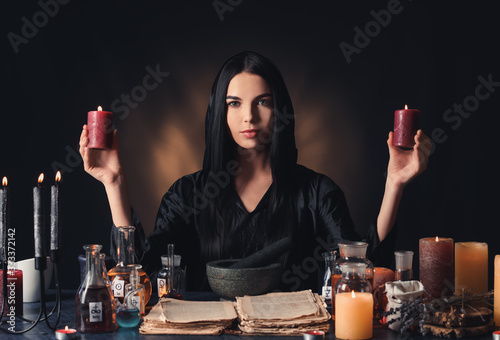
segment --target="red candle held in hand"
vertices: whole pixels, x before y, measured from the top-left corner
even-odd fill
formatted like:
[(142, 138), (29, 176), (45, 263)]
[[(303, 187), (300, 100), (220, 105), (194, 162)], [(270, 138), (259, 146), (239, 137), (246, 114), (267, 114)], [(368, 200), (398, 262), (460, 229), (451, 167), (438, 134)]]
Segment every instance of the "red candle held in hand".
[(111, 149), (112, 147), (113, 124), (112, 120), (113, 116), (112, 112), (108, 111), (103, 111), (100, 105), (97, 111), (89, 111), (87, 124), (88, 130), (88, 137), (89, 141), (87, 146), (90, 148), (103, 149)]
[(394, 126), (393, 145), (399, 147), (411, 149), (415, 145), (414, 137), (418, 131), (420, 111), (415, 109), (408, 109), (407, 105), (405, 105), (405, 109), (401, 110), (396, 110), (394, 114)]

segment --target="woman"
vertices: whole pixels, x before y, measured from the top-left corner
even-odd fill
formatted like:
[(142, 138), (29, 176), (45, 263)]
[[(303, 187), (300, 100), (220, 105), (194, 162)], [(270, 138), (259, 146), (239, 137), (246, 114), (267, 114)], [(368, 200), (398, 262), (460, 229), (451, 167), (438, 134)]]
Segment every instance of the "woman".
[[(326, 248), (341, 240), (358, 240), (343, 193), (337, 185), (327, 177), (297, 164), (297, 152), (295, 144), (293, 107), (281, 74), (269, 60), (254, 52), (242, 52), (228, 59), (221, 68), (213, 84), (206, 119), (206, 146), (202, 170), (183, 177), (174, 183), (161, 201), (154, 230), (146, 239), (141, 225), (130, 208), (126, 183), (118, 152), (118, 141), (115, 130), (113, 150), (107, 151), (88, 149), (87, 129), (84, 125), (80, 140), (80, 150), (86, 171), (104, 184), (110, 205), (114, 226), (135, 225), (138, 229), (136, 241), (137, 254), (145, 270), (151, 275), (161, 267), (160, 256), (166, 253), (167, 243), (174, 243), (187, 268), (186, 274), (187, 288), (195, 290), (207, 289), (205, 265), (210, 260), (244, 257), (285, 236), (292, 236), (293, 249), (280, 259), (287, 268), (294, 268), (294, 278), (283, 277), (283, 288), (314, 288), (315, 276), (300, 272), (300, 265), (305, 258), (313, 255), (313, 250), (319, 246)], [(369, 254), (375, 263), (392, 254), (394, 239), (393, 226), (404, 186), (426, 168), (428, 152), (423, 151), (425, 136), (420, 130), (416, 136), (414, 150), (404, 151), (392, 146), (392, 131), (387, 141), (390, 155), (385, 192), (379, 215), (368, 231)], [(112, 228), (112, 244), (115, 237), (116, 227)]]

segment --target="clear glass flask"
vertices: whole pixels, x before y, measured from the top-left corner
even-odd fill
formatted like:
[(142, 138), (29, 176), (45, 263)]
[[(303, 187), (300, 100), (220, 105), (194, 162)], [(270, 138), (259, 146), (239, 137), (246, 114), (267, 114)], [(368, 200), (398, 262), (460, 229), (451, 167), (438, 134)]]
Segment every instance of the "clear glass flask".
[(113, 330), (113, 315), (112, 298), (103, 276), (100, 255), (101, 245), (86, 245), (83, 247), (86, 253), (87, 268), (85, 278), (77, 294), (75, 304), (75, 322), (77, 331), (85, 333), (98, 333), (107, 332)]
[[(140, 283), (139, 273), (138, 270), (143, 267), (139, 265), (129, 265), (131, 268), (130, 273), (130, 277), (129, 279), (130, 283), (126, 285), (125, 290), (126, 294), (132, 291), (136, 291), (136, 293), (132, 295), (128, 298), (128, 302), (139, 308), (141, 317), (145, 317), (145, 298), (144, 285)], [(126, 299), (123, 300), (126, 301)]]
[(113, 319), (113, 324), (117, 325), (116, 324), (116, 312), (118, 304), (113, 295), (113, 293), (111, 287), (111, 282), (107, 273), (107, 270), (105, 262), (106, 254), (104, 253), (100, 253), (100, 255), (101, 269), (104, 281), (109, 292), (112, 300), (112, 309), (113, 315), (112, 313)]
[[(117, 254), (117, 265), (107, 272), (112, 285), (112, 290), (115, 298), (119, 300), (120, 303), (123, 303), (125, 292), (125, 287), (129, 282), (131, 267), (127, 266), (135, 263), (134, 237), (135, 227), (133, 226), (122, 226), (117, 228), (118, 233), (117, 248), (116, 250)], [(152, 291), (152, 287), (150, 279), (144, 270), (142, 268), (138, 270), (140, 279), (140, 283), (144, 285), (145, 289), (145, 303), (147, 304), (151, 296)]]

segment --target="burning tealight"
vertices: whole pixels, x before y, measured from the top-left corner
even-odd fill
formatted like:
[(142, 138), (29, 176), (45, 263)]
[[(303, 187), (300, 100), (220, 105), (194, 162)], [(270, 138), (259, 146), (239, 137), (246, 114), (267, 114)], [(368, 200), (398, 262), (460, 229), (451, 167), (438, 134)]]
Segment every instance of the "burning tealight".
[(56, 339), (61, 340), (65, 340), (76, 339), (76, 337), (77, 331), (74, 329), (70, 329), (67, 325), (64, 329), (60, 329), (56, 330), (55, 335), (56, 335)]

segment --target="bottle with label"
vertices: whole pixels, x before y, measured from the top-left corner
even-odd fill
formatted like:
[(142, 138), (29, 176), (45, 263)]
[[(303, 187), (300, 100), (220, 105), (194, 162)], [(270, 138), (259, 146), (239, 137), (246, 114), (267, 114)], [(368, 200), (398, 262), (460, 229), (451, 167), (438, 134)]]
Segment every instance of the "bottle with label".
[[(124, 226), (120, 227), (117, 227), (118, 235), (116, 252), (118, 257), (117, 260), (117, 265), (107, 272), (111, 283), (111, 285), (114, 297), (121, 303), (123, 303), (125, 294), (125, 287), (129, 282), (131, 267), (127, 266), (131, 264), (135, 264), (134, 237), (135, 227), (131, 226)], [(145, 291), (145, 303), (147, 304), (151, 296), (152, 291), (152, 287), (150, 279), (142, 267), (138, 269), (140, 281), (140, 283), (144, 285)]]
[[(169, 259), (168, 255), (162, 255), (161, 258), (163, 268), (159, 271), (157, 280), (158, 294), (159, 297), (167, 297), (169, 289), (168, 284), (168, 276), (169, 271), (168, 267)], [(184, 293), (184, 288), (185, 282), (184, 273), (181, 268), (181, 255), (174, 255), (174, 272), (173, 285), (175, 290), (180, 293), (181, 297)]]
[(334, 293), (332, 287), (334, 288), (336, 282), (332, 282), (332, 277), (334, 261), (336, 260), (336, 251), (327, 251), (322, 254), (325, 262), (324, 276), (323, 280), (322, 289), (321, 293), (323, 298), (324, 298), (327, 305), (327, 309), (330, 313), (332, 309), (333, 297)]
[(102, 266), (100, 256), (101, 245), (85, 245), (87, 268), (85, 278), (77, 294), (75, 304), (75, 322), (77, 331), (85, 333), (98, 333), (107, 332), (113, 330), (113, 315), (112, 298), (104, 280), (102, 270)]
[(145, 316), (145, 306), (144, 289), (144, 285), (140, 283), (138, 268), (139, 269), (142, 267), (139, 265), (129, 265), (130, 269), (130, 275), (129, 279), (130, 283), (127, 284), (125, 288), (125, 294), (127, 295), (129, 292), (136, 291), (136, 293), (129, 296), (128, 301), (124, 300), (126, 302), (138, 308), (140, 312), (141, 318)]

